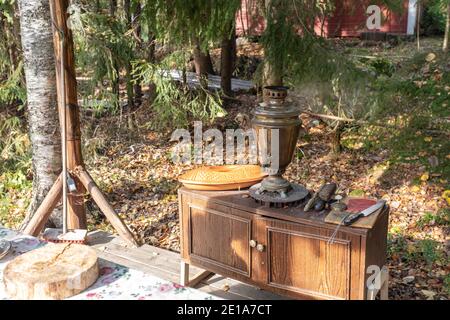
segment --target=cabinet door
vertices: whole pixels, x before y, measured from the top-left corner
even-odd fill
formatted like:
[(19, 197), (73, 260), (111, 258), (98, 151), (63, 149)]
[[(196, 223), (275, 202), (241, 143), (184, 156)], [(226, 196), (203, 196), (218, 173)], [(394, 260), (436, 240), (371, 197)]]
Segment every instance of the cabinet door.
[[(258, 219), (256, 228), (259, 239), (264, 239), (265, 250), (254, 254), (259, 256), (254, 258), (254, 265), (266, 265), (264, 277), (268, 286), (302, 296), (329, 299), (350, 299), (352, 286), (350, 282), (352, 269), (358, 275), (360, 264), (359, 258), (360, 236), (344, 234), (339, 232), (333, 242), (328, 241), (333, 231), (325, 229), (270, 219)], [(358, 283), (358, 279), (351, 279)]]
[(251, 214), (212, 203), (204, 204), (198, 201), (184, 205), (185, 211), (183, 221), (188, 221), (188, 240), (187, 247), (189, 259), (197, 265), (202, 266), (212, 271), (226, 275), (238, 275), (246, 277), (251, 277), (251, 253), (249, 245), (251, 233), (252, 223)]

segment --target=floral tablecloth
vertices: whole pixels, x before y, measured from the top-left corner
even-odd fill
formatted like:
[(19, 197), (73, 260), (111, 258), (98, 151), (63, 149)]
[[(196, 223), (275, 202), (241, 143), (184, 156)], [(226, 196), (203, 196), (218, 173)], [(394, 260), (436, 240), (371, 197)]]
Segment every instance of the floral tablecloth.
[[(218, 298), (195, 289), (182, 286), (145, 273), (122, 266), (99, 258), (100, 275), (98, 279), (93, 285), (83, 292), (70, 298), (77, 300), (142, 300), (194, 300), (217, 299)], [(0, 260), (0, 300), (7, 299), (4, 289), (3, 278), (3, 271), (7, 263), (17, 256), (24, 253), (44, 245), (45, 243), (34, 237), (18, 234), (17, 232), (4, 228), (0, 226), (0, 237), (11, 241), (12, 249), (7, 256)]]

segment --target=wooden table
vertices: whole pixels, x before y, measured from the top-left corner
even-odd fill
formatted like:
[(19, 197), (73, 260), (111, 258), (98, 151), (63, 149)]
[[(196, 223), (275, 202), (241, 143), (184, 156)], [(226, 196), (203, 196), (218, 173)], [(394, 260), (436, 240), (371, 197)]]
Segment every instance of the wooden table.
[[(259, 205), (248, 195), (248, 191), (228, 191), (224, 192), (198, 191), (181, 188), (179, 192), (179, 200), (181, 231), (181, 283), (193, 286), (213, 272), (277, 293), (297, 298), (316, 299), (374, 299), (377, 293), (381, 291), (381, 298), (387, 299), (387, 271), (384, 267), (386, 259), (388, 215), (389, 211), (387, 207), (380, 213), (373, 227), (369, 229), (340, 226), (339, 230), (335, 233), (337, 225), (325, 223), (324, 219), (328, 212), (305, 212), (300, 208), (271, 208)], [(192, 279), (188, 277), (190, 264), (206, 270)], [(379, 281), (375, 287), (368, 287), (365, 283), (374, 277)], [(334, 240), (329, 238), (336, 233)]]

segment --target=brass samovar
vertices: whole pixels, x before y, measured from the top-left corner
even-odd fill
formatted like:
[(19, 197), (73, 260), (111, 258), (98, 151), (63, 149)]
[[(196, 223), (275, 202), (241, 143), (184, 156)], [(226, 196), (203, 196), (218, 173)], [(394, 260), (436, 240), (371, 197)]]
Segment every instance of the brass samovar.
[(288, 166), (292, 162), (301, 125), (299, 117), (301, 111), (294, 105), (286, 102), (287, 92), (288, 88), (281, 86), (268, 86), (263, 88), (263, 102), (258, 105), (253, 113), (252, 126), (256, 133), (260, 163), (264, 172), (269, 175), (260, 183), (250, 188), (250, 195), (259, 202), (276, 206), (280, 205), (296, 203), (303, 200), (307, 197), (308, 193), (307, 189), (300, 185), (291, 183), (282, 176)]

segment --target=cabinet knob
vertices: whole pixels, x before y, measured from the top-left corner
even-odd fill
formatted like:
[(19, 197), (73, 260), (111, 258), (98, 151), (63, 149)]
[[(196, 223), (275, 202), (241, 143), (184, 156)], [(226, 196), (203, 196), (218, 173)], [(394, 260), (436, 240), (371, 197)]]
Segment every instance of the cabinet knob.
[(259, 252), (263, 252), (265, 250), (265, 246), (261, 244), (258, 244), (256, 247), (256, 248)]
[(250, 247), (254, 248), (257, 247), (257, 242), (254, 240), (250, 240), (249, 243)]

